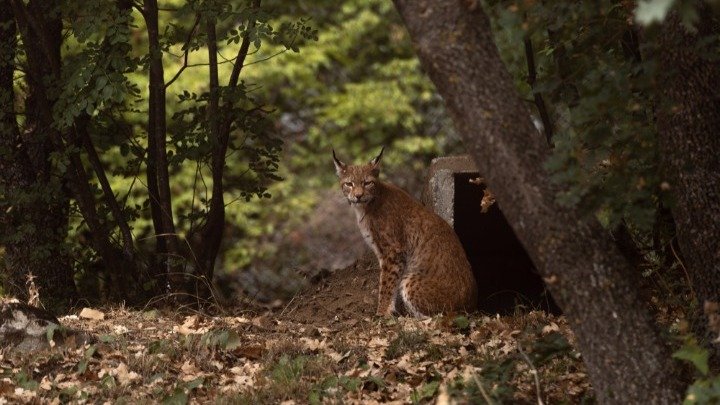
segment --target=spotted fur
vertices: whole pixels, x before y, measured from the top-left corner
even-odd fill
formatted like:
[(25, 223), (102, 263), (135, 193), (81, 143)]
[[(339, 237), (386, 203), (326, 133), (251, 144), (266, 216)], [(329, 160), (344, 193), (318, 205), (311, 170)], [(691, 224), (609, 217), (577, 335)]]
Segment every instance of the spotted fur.
[(343, 193), (355, 211), (360, 230), (365, 240), (377, 257), (381, 270), (377, 315), (390, 315), (396, 312), (395, 302), (402, 302), (404, 312), (415, 317), (420, 317), (445, 312), (469, 311), (476, 307), (477, 295), (477, 286), (463, 249), (454, 231), (445, 221), (422, 205), (403, 190), (391, 184), (379, 180), (381, 153), (365, 165), (347, 165), (339, 160), (333, 150), (333, 160)]

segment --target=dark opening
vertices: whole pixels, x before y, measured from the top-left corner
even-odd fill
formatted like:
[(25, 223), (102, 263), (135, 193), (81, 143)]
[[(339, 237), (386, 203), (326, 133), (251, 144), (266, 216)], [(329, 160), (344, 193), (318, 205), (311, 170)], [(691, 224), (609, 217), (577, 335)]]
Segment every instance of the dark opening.
[(481, 213), (481, 203), (484, 187), (469, 182), (470, 179), (477, 178), (478, 174), (455, 174), (455, 185), (454, 228), (462, 243), (471, 265), (478, 285), (479, 295), (478, 309), (483, 312), (505, 314), (512, 313), (517, 306), (521, 305), (531, 309), (540, 309), (557, 314), (561, 312), (546, 289), (544, 282), (537, 272), (530, 258), (505, 218), (497, 202), (485, 213)]

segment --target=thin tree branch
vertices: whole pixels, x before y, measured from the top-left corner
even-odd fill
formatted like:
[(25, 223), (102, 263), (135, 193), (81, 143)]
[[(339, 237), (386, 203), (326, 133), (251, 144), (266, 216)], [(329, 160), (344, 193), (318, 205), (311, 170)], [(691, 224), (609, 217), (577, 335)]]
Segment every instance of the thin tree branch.
[(243, 65), (242, 67), (244, 67), (263, 62), (278, 56), (287, 52), (288, 50), (287, 48), (268, 56), (267, 57), (258, 59)]
[[(250, 44), (250, 40), (247, 34), (243, 39), (242, 43), (237, 55), (236, 59), (228, 84), (229, 87), (233, 87), (237, 86), (240, 74), (243, 67), (244, 62), (248, 54)], [(256, 21), (252, 18), (248, 23), (248, 27), (246, 32), (252, 30), (256, 25)], [(260, 7), (261, 0), (254, 0), (251, 7), (256, 9)]]
[(87, 130), (85, 121), (74, 126), (79, 137), (88, 156), (89, 161), (97, 177), (103, 191), (103, 195), (106, 203), (109, 207), (121, 232), (123, 243), (123, 247), (124, 253), (127, 258), (132, 258), (133, 254), (133, 237), (126, 219), (116, 199), (101, 162), (93, 144), (92, 140)]
[(184, 59), (183, 64), (176, 73), (165, 85), (166, 89), (174, 82), (178, 79), (181, 74), (188, 66), (188, 59), (190, 47), (190, 42), (195, 33), (198, 26), (202, 15), (198, 12), (194, 23), (188, 34), (183, 46), (184, 52)]
[(535, 62), (533, 46), (530, 38), (528, 36), (524, 41), (524, 47), (528, 70), (527, 82), (532, 90), (535, 104), (543, 124), (543, 128), (548, 144), (552, 146), (553, 128), (544, 100), (540, 92), (536, 91), (535, 87), (537, 76), (537, 72)]

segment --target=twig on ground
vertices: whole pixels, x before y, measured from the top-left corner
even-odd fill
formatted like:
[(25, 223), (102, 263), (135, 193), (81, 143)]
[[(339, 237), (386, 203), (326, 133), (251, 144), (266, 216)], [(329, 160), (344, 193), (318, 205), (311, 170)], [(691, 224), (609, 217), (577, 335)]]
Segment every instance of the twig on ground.
[(534, 377), (536, 387), (537, 401), (538, 405), (545, 405), (542, 399), (540, 382), (537, 370), (531, 361), (529, 357), (522, 349), (522, 345), (518, 342), (517, 346), (519, 352), (530, 368), (531, 373)]
[(480, 391), (481, 394), (488, 405), (493, 405), (495, 404), (493, 400), (489, 397), (477, 375), (474, 371), (472, 374), (473, 379), (477, 386)]
[(673, 255), (683, 270), (686, 277), (687, 282), (690, 288), (691, 293), (693, 297), (697, 297), (690, 277), (686, 267), (676, 251), (673, 245), (675, 238), (669, 242), (670, 249)]

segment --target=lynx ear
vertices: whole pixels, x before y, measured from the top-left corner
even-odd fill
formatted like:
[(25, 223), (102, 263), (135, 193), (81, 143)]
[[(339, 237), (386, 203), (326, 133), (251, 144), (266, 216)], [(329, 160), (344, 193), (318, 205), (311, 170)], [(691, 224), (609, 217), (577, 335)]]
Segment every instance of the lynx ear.
[(339, 160), (336, 156), (334, 149), (332, 150), (333, 156), (333, 160), (336, 170), (337, 175), (340, 176), (344, 173), (347, 168), (346, 164), (345, 164)]
[(380, 153), (373, 159), (370, 162), (372, 165), (377, 167), (379, 165), (382, 155), (384, 151), (384, 145), (381, 149)]

